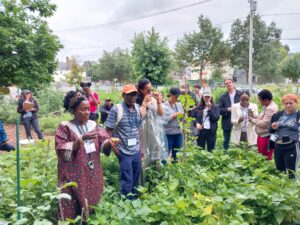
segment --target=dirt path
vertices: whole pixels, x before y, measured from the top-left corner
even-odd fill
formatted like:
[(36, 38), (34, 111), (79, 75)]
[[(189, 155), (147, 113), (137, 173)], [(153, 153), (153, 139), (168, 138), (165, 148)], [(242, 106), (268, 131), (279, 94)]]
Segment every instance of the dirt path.
[[(11, 144), (15, 146), (16, 146), (16, 125), (11, 124), (3, 126), (5, 127), (5, 129), (6, 133), (9, 140), (7, 141)], [(20, 139), (26, 139), (26, 133), (23, 125), (20, 125), (19, 130)], [(32, 135), (34, 139), (38, 139), (38, 138), (34, 130), (32, 128)], [(53, 138), (53, 136), (47, 136), (44, 138)], [(2, 153), (5, 153), (5, 151), (0, 151), (0, 155)]]

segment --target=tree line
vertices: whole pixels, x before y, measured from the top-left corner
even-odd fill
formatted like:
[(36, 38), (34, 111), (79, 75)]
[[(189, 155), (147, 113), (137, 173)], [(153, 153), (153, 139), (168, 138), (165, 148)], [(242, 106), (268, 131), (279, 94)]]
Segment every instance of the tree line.
[[(95, 64), (87, 60), (81, 67), (73, 58), (70, 75), (66, 77), (69, 83), (78, 83), (82, 79), (79, 74), (84, 70), (95, 81), (116, 79), (120, 82), (133, 82), (142, 77), (150, 79), (152, 83), (157, 85), (171, 82), (169, 75), (172, 71), (183, 75), (185, 67), (196, 67), (200, 69), (199, 78), (208, 65), (215, 67), (213, 77), (219, 77), (225, 64), (244, 71), (248, 75), (249, 17), (245, 20), (236, 19), (232, 24), (229, 37), (226, 41), (221, 29), (213, 25), (209, 19), (201, 15), (198, 19), (198, 30), (187, 34), (177, 40), (174, 50), (168, 48), (168, 39), (164, 38), (153, 28), (149, 31), (135, 34), (131, 41), (132, 45), (131, 50), (119, 48), (109, 51), (105, 51)], [(56, 54), (63, 47), (56, 36), (48, 26), (46, 19), (54, 14), (56, 9), (55, 5), (43, 0), (12, 1), (6, 0), (0, 0), (0, 86), (6, 87), (12, 85), (34, 89), (47, 85), (53, 81), (53, 74), (57, 67)], [(283, 76), (291, 78), (295, 81), (300, 77), (300, 55), (296, 54), (292, 57), (288, 57), (289, 47), (281, 43), (281, 31), (274, 22), (268, 25), (258, 14), (254, 16), (254, 35), (253, 72), (263, 77), (269, 81), (275, 76)]]

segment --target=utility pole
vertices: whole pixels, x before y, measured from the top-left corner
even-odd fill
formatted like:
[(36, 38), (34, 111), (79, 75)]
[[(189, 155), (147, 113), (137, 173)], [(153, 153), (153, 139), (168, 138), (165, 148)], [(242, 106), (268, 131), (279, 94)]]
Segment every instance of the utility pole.
[(253, 46), (253, 16), (256, 10), (257, 1), (253, 0), (248, 0), (248, 1), (250, 4), (250, 26), (249, 43), (249, 61), (248, 78), (248, 82), (250, 86), (250, 94), (252, 94), (253, 86), (253, 79), (252, 68), (252, 64)]

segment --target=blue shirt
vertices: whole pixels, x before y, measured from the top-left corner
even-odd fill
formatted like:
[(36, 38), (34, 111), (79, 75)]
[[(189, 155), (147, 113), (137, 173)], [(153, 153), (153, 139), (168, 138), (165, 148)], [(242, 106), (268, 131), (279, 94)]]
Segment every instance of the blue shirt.
[(1, 144), (7, 140), (7, 136), (5, 131), (4, 128), (3, 124), (0, 120), (0, 144)]
[[(110, 111), (108, 115), (108, 117), (106, 121), (106, 127), (109, 128), (114, 129), (113, 135), (121, 140), (121, 142), (118, 146), (118, 149), (124, 153), (125, 154), (132, 155), (140, 151), (139, 130), (141, 123), (142, 120), (139, 106), (136, 103), (134, 109), (132, 112), (128, 110), (128, 108), (124, 102), (122, 103), (123, 111), (123, 115), (120, 121), (116, 127), (116, 123), (118, 112), (117, 106), (114, 106)], [(136, 144), (135, 145), (127, 144), (130, 140), (134, 139), (136, 140)]]

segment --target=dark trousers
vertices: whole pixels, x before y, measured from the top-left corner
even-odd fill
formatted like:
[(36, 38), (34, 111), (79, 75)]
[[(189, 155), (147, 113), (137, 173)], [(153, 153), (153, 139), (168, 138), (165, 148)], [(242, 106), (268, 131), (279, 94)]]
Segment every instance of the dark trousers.
[(178, 149), (182, 148), (183, 142), (183, 136), (181, 133), (179, 134), (166, 135), (167, 137), (168, 143), (168, 147), (169, 153), (169, 155), (171, 151), (172, 155), (173, 160), (177, 160), (177, 158), (176, 154), (178, 151)]
[(295, 174), (293, 173), (297, 171), (298, 161), (299, 144), (297, 143), (293, 143), (291, 144), (281, 145), (275, 144), (275, 147), (274, 156), (276, 168), (280, 171), (285, 172), (287, 171), (290, 179), (295, 179)]
[(223, 138), (224, 138), (223, 143), (223, 147), (226, 151), (229, 147), (230, 137), (231, 133), (231, 129), (223, 129)]
[(23, 122), (26, 133), (27, 139), (32, 139), (31, 130), (31, 126), (33, 127), (38, 136), (38, 139), (43, 140), (44, 138), (43, 134), (40, 129), (39, 122), (39, 120), (38, 119), (34, 119), (31, 117), (26, 117), (28, 118), (23, 118)]
[(205, 145), (207, 145), (207, 149), (210, 153), (215, 147), (216, 139), (216, 132), (212, 132), (211, 129), (205, 129), (201, 131), (200, 131), (198, 135), (197, 143), (201, 148), (205, 149)]
[(98, 121), (99, 115), (97, 112), (91, 112), (89, 116), (89, 120), (92, 120), (96, 122)]
[(125, 154), (120, 151), (119, 161), (120, 169), (120, 193), (125, 196), (129, 199), (133, 199), (137, 197), (138, 196), (127, 196), (127, 195), (131, 193), (133, 194), (137, 194), (137, 192), (136, 188), (138, 187), (139, 183), (139, 179), (141, 172), (141, 154), (142, 153), (138, 152), (133, 155), (129, 155)]
[(15, 147), (14, 146), (7, 143), (4, 143), (0, 144), (0, 150), (8, 151), (15, 150)]

